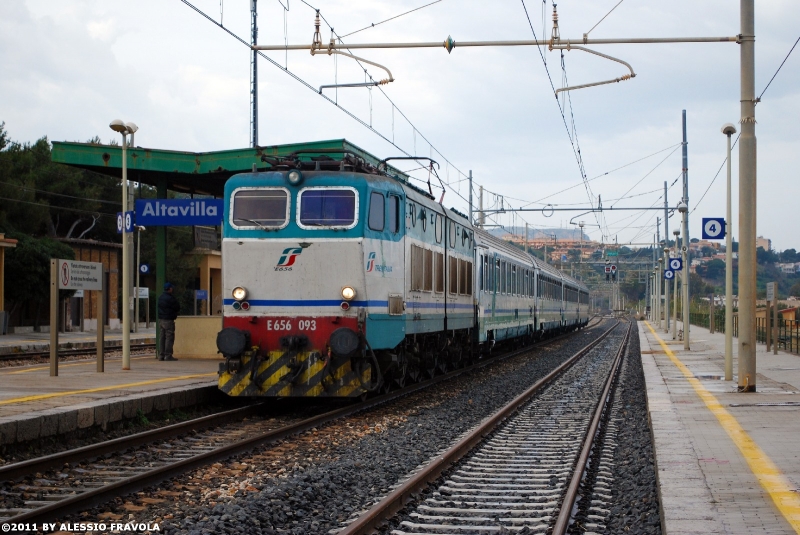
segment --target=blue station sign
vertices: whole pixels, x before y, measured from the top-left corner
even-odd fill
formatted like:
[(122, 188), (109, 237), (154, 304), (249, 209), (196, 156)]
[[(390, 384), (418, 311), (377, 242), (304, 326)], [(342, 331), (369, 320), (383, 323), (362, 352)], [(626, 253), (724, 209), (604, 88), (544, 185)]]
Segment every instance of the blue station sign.
[(136, 223), (141, 226), (216, 226), (221, 224), (224, 204), (222, 199), (138, 199), (136, 203)]

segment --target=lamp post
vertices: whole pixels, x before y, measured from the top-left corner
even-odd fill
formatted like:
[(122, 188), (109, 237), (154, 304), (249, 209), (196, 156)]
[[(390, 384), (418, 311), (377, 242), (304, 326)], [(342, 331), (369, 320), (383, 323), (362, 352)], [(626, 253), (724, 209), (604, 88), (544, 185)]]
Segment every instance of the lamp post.
[[(670, 324), (670, 294), (669, 281), (665, 277), (664, 282), (665, 310), (664, 319), (664, 332), (669, 334)], [(665, 234), (665, 240), (661, 241), (661, 245), (663, 249), (664, 268), (665, 270), (669, 269), (669, 249), (667, 241), (668, 235)]]
[(138, 332), (140, 299), (139, 298), (140, 279), (141, 269), (140, 255), (141, 247), (141, 232), (147, 229), (143, 226), (136, 225), (137, 233), (137, 252), (135, 266), (136, 271), (135, 304), (135, 309), (134, 332)]
[(732, 211), (731, 192), (732, 188), (731, 183), (731, 135), (737, 132), (734, 124), (728, 123), (722, 126), (721, 132), (727, 137), (727, 189), (726, 198), (727, 202), (726, 211), (726, 285), (725, 312), (725, 381), (732, 381), (732, 357), (733, 309), (732, 297), (733, 287), (732, 252)]
[(658, 309), (658, 316), (657, 318), (659, 327), (662, 327), (662, 304), (661, 299), (662, 295), (663, 267), (664, 262), (663, 258), (659, 258), (658, 261), (657, 277), (658, 279), (657, 291)]
[(690, 350), (690, 340), (689, 336), (690, 332), (689, 319), (689, 277), (688, 254), (688, 205), (682, 200), (678, 205), (678, 209), (682, 216), (682, 224), (683, 228), (682, 233), (683, 238), (681, 247), (683, 267), (682, 274), (682, 299), (684, 342), (684, 350)]
[(130, 370), (130, 341), (131, 313), (130, 290), (131, 284), (130, 261), (130, 253), (124, 221), (125, 214), (128, 210), (127, 171), (127, 134), (134, 134), (139, 128), (133, 123), (124, 123), (120, 119), (115, 119), (109, 125), (111, 129), (122, 135), (122, 175), (121, 179), (123, 223), (122, 234), (122, 316), (122, 370)]
[[(673, 279), (674, 283), (673, 300), (673, 340), (677, 339), (677, 321), (678, 299), (678, 279), (677, 274)], [(675, 241), (674, 254), (677, 259), (679, 252), (679, 244), (678, 246), (680, 231), (679, 229), (674, 229), (673, 233), (675, 237)]]

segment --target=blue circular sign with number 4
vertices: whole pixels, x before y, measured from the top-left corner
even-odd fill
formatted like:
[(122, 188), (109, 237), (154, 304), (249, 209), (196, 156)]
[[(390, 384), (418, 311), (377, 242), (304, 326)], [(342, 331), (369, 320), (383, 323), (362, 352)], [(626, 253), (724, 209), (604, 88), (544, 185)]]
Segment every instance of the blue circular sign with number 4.
[(725, 237), (725, 222), (724, 218), (703, 218), (702, 223), (702, 239), (721, 239)]
[(675, 272), (671, 270), (665, 270), (664, 273), (664, 278), (668, 280), (672, 280), (674, 278), (675, 274)]

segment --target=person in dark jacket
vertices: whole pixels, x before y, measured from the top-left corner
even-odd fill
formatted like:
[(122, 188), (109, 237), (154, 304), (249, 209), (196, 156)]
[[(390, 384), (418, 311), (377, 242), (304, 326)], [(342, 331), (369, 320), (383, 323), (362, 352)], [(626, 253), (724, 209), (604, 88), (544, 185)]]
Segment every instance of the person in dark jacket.
[(164, 285), (164, 291), (158, 299), (158, 318), (160, 329), (160, 354), (157, 355), (159, 361), (172, 361), (179, 360), (173, 357), (173, 349), (175, 333), (175, 321), (180, 310), (180, 305), (177, 299), (173, 296), (174, 286), (167, 281)]

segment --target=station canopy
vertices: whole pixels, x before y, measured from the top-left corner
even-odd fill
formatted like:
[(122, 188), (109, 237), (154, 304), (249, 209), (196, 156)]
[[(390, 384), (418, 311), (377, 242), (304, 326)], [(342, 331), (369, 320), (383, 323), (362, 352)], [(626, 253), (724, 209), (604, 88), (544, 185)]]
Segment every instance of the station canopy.
[[(361, 157), (369, 163), (376, 166), (381, 160), (344, 139), (333, 140), (197, 153), (136, 147), (127, 149), (127, 166), (128, 180), (154, 186), (166, 186), (167, 190), (219, 197), (223, 196), (225, 182), (234, 174), (252, 171), (254, 164), (258, 171), (268, 171), (271, 166), (261, 160), (261, 156), (284, 157), (296, 151), (303, 151), (304, 158), (322, 155), (329, 151), (346, 151)], [(122, 146), (57, 141), (52, 144), (52, 161), (96, 172), (102, 174), (121, 178)], [(335, 158), (337, 154), (328, 154)]]

